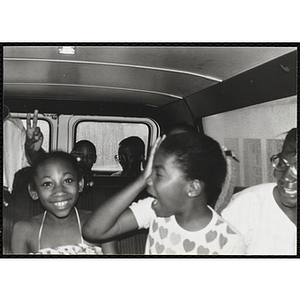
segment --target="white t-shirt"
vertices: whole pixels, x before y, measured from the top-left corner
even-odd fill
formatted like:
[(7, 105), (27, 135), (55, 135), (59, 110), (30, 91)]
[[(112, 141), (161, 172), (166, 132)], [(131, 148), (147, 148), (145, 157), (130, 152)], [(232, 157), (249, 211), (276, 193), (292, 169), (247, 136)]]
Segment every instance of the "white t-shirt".
[(297, 229), (295, 225), (285, 214), (277, 204), (273, 196), (273, 190), (277, 183), (268, 183), (251, 187), (246, 189), (241, 192), (234, 195), (227, 208), (223, 209), (222, 216), (229, 222), (244, 236), (247, 248), (247, 254), (260, 255), (291, 255), (296, 254), (296, 235)]
[(204, 228), (198, 231), (188, 231), (184, 229), (178, 224), (174, 215), (166, 218), (157, 217), (151, 206), (154, 199), (150, 197), (132, 204), (130, 207), (137, 221), (139, 228), (149, 228), (149, 232), (146, 244), (145, 254), (165, 254), (169, 255), (174, 254), (186, 255), (190, 254), (197, 255), (216, 255), (221, 254), (225, 255), (236, 254), (245, 254), (245, 244), (242, 235), (238, 232), (220, 216), (214, 210), (210, 208), (213, 214), (210, 223)]

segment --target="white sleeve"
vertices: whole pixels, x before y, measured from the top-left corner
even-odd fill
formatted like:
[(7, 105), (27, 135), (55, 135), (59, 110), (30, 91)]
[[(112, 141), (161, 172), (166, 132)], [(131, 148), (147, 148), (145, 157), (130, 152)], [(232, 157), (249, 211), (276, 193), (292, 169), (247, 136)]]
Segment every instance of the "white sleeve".
[(231, 254), (242, 255), (246, 254), (246, 246), (245, 241), (242, 235), (238, 234), (240, 235), (236, 235), (234, 239), (236, 241), (229, 243), (224, 248), (224, 254)]
[(255, 205), (254, 205), (256, 201), (252, 201), (255, 196), (245, 190), (241, 192), (234, 195), (231, 201), (227, 207), (223, 210), (221, 214), (224, 219), (232, 225), (244, 236), (245, 242), (247, 246), (250, 244), (251, 240), (252, 233), (253, 223), (255, 223), (256, 216), (255, 211)]
[(154, 198), (150, 197), (140, 200), (136, 203), (137, 202), (132, 203), (129, 207), (133, 213), (135, 217), (138, 224), (138, 228), (140, 229), (144, 228), (148, 229), (151, 222), (156, 216), (154, 211), (151, 207), (152, 201), (153, 203)]

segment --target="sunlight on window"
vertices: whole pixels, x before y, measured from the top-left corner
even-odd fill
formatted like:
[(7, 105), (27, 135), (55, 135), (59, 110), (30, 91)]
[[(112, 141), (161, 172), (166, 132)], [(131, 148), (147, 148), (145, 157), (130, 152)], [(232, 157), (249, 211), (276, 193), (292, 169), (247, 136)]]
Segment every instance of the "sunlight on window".
[(138, 123), (94, 122), (96, 121), (84, 121), (77, 124), (76, 131), (75, 142), (82, 140), (88, 140), (92, 142), (95, 146), (97, 151), (97, 160), (93, 167), (93, 170), (100, 171), (104, 171), (113, 172), (121, 170), (121, 166), (115, 161), (114, 157), (118, 152), (118, 146), (120, 141), (130, 136), (138, 136), (144, 141), (146, 148), (145, 152), (147, 153), (148, 145), (149, 129), (146, 124)]

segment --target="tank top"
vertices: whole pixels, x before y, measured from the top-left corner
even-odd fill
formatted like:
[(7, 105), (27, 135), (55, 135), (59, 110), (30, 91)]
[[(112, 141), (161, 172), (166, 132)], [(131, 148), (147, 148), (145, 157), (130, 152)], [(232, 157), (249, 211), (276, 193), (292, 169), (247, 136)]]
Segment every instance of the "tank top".
[(54, 255), (52, 254), (59, 255), (78, 255), (82, 254), (86, 255), (91, 254), (95, 254), (102, 255), (103, 253), (101, 247), (93, 245), (88, 243), (83, 239), (82, 234), (81, 223), (78, 211), (77, 210), (75, 206), (74, 209), (76, 214), (77, 222), (80, 234), (81, 242), (78, 244), (60, 246), (56, 247), (52, 247), (41, 249), (41, 241), (42, 233), (46, 216), (47, 212), (47, 209), (44, 213), (43, 216), (39, 230), (38, 243), (39, 251), (34, 254)]

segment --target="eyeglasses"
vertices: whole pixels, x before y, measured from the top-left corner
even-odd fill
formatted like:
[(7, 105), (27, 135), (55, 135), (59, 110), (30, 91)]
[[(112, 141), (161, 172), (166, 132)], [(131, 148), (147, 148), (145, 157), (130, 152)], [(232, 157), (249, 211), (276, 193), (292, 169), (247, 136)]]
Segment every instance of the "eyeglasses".
[(290, 168), (293, 174), (297, 176), (297, 168), (296, 163), (294, 164), (289, 164), (289, 162), (285, 159), (280, 156), (280, 154), (275, 154), (277, 155), (273, 155), (270, 159), (272, 166), (274, 169), (280, 172), (284, 172)]
[[(122, 156), (116, 155), (115, 154), (114, 159), (116, 162), (120, 162), (122, 158)], [(140, 154), (136, 154), (138, 155), (133, 155), (129, 157), (129, 159), (133, 159), (133, 158), (141, 156)]]

